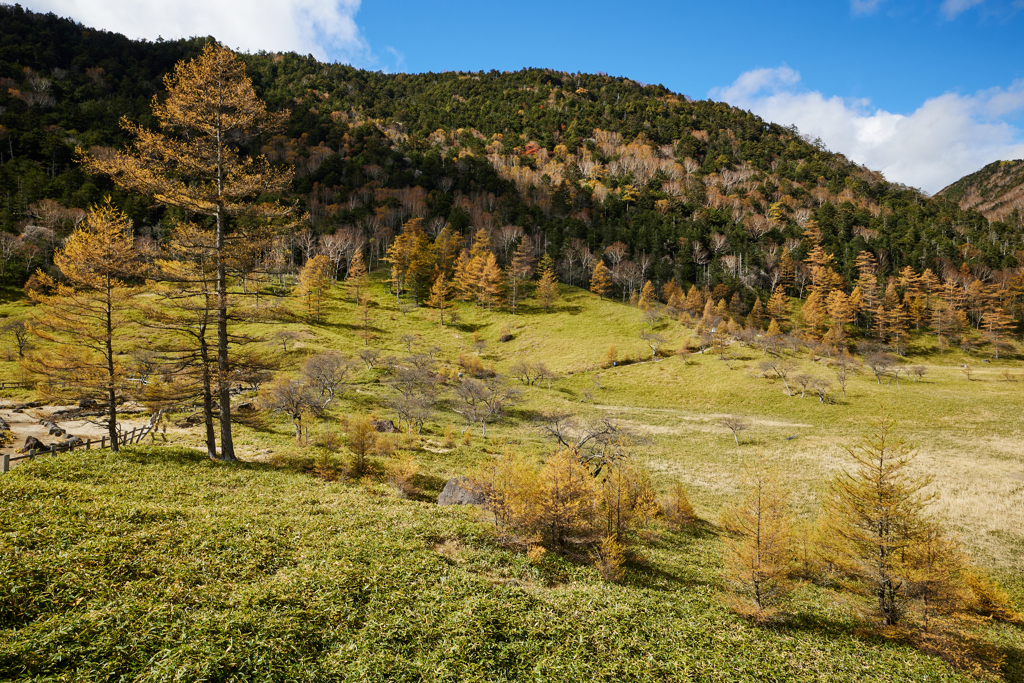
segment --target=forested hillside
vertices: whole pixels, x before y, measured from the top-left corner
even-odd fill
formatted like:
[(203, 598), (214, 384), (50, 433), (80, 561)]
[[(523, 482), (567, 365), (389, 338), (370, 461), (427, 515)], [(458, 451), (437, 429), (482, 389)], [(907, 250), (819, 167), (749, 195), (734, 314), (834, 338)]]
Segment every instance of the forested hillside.
[[(307, 232), (278, 245), (277, 268), (295, 269), (318, 251), (332, 257), (342, 277), (358, 249), (374, 268), (411, 220), (433, 240), (447, 224), (462, 247), (485, 234), (499, 267), (508, 267), (515, 247), (526, 243), (534, 261), (546, 253), (561, 281), (587, 287), (598, 260), (607, 265), (613, 296), (636, 297), (648, 279), (664, 301), (698, 314), (707, 300), (730, 302), (737, 316), (768, 306), (771, 296), (804, 298), (817, 289), (816, 319), (791, 321), (815, 329), (855, 322), (885, 340), (894, 336), (879, 320), (894, 316), (918, 327), (930, 324), (944, 334), (981, 326), (985, 313), (998, 317), (1001, 331), (1021, 317), (1020, 254), (1024, 241), (1019, 225), (989, 220), (945, 197), (931, 198), (881, 177), (797, 133), (722, 103), (699, 101), (623, 78), (529, 69), (513, 73), (382, 74), (318, 62), (306, 56), (262, 54), (243, 56), (257, 92), (273, 108), (291, 111), (285, 128), (247, 145), (273, 162), (295, 165), (292, 192), (309, 215)], [(204, 40), (141, 43), (17, 7), (1, 7), (0, 64), (0, 181), (3, 190), (0, 275), (15, 285), (49, 263), (52, 250), (81, 218), (85, 209), (108, 193), (130, 214), (140, 237), (165, 235), (165, 215), (145, 198), (124, 195), (103, 178), (87, 176), (76, 162), (75, 147), (96, 152), (125, 143), (118, 118), (154, 125), (149, 105), (174, 61), (196, 55)], [(833, 291), (843, 293), (850, 303), (826, 303)], [(695, 287), (700, 293), (683, 306), (682, 294)]]
[(952, 201), (957, 201), (964, 209), (976, 209), (992, 220), (1005, 221), (1019, 230), (1024, 223), (1021, 211), (1024, 207), (1024, 160), (1004, 160), (991, 163), (980, 170), (961, 179), (940, 191), (940, 195)]

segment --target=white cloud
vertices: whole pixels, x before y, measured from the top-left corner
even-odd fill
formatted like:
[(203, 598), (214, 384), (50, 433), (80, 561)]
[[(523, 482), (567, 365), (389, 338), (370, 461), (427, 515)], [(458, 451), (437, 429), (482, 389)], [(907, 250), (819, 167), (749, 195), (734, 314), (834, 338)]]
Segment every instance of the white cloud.
[(751, 111), (765, 119), (785, 125), (795, 124), (802, 133), (821, 138), (828, 148), (870, 168), (884, 173), (887, 179), (923, 189), (932, 193), (995, 160), (1024, 158), (1024, 131), (1003, 119), (1024, 114), (1024, 79), (1017, 80), (1008, 88), (994, 88), (967, 95), (948, 93), (927, 100), (916, 110), (908, 114), (893, 113), (872, 107), (870, 100), (828, 97), (819, 92), (798, 89), (799, 73), (785, 65), (774, 69), (759, 69), (742, 74), (732, 85), (711, 90), (710, 96)]
[(361, 0), (144, 0), (128, 5), (120, 0), (26, 0), (23, 5), (35, 11), (50, 12), (71, 18), (88, 26), (122, 33), (131, 38), (170, 39), (212, 35), (227, 46), (244, 51), (294, 51), (301, 54), (312, 54), (320, 60), (363, 62), (369, 60), (368, 47), (354, 19)]
[(981, 4), (985, 0), (944, 0), (941, 8), (942, 14), (949, 20), (951, 20), (961, 13), (977, 5)]
[(851, 9), (854, 14), (873, 14), (882, 0), (851, 0)]

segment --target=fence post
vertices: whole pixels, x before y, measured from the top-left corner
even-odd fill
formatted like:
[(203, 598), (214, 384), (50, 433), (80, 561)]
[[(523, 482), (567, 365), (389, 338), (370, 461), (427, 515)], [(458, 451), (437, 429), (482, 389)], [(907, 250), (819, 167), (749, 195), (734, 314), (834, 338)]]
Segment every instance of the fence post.
[(10, 454), (4, 452), (2, 460), (2, 472), (5, 473), (9, 472), (10, 466)]
[(102, 436), (101, 439), (100, 449), (102, 449), (106, 448), (106, 436)]
[(55, 457), (56, 453), (56, 444), (51, 444), (50, 447), (50, 455)]
[(92, 441), (91, 438), (89, 440), (88, 438), (85, 444), (85, 448), (86, 450), (90, 450), (91, 448)]

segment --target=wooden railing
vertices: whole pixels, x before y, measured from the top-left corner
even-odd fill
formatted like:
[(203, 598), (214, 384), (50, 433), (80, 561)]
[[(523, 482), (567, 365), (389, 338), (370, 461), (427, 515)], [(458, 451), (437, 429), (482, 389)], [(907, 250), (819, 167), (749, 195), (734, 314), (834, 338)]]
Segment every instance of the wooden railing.
[(32, 388), (33, 384), (29, 382), (0, 382), (0, 390), (7, 389), (28, 388)]
[[(25, 454), (12, 456), (8, 452), (2, 455), (2, 473), (8, 473), (12, 462), (27, 459), (32, 459), (39, 455), (56, 455), (62, 452), (67, 452), (79, 449), (89, 450), (93, 448), (104, 449), (109, 447), (109, 439), (106, 435), (98, 439), (89, 439), (74, 445), (55, 443), (51, 444), (48, 449), (40, 450), (34, 449)], [(153, 424), (148, 424), (141, 427), (136, 427), (120, 435), (118, 441), (120, 445), (125, 446), (131, 445), (139, 442), (153, 430)]]

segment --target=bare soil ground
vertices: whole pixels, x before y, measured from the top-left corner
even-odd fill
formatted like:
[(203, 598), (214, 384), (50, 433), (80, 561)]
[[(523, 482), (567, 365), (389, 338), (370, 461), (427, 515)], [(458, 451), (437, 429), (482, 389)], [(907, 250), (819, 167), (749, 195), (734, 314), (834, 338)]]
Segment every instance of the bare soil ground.
[[(0, 446), (0, 455), (7, 452), (14, 457), (30, 435), (47, 445), (73, 435), (85, 440), (98, 439), (108, 434), (106, 427), (99, 423), (99, 418), (85, 419), (64, 419), (53, 414), (76, 406), (43, 406), (36, 408), (26, 408), (21, 412), (14, 412), (13, 407), (18, 401), (0, 400), (0, 416), (10, 427), (14, 438), (11, 444)], [(138, 418), (118, 419), (123, 428), (127, 430), (145, 425), (148, 421), (148, 416), (139, 416)], [(56, 424), (68, 433), (62, 437), (53, 437), (48, 434), (48, 428), (40, 422), (48, 421)], [(12, 467), (19, 465), (22, 461), (11, 462)]]

